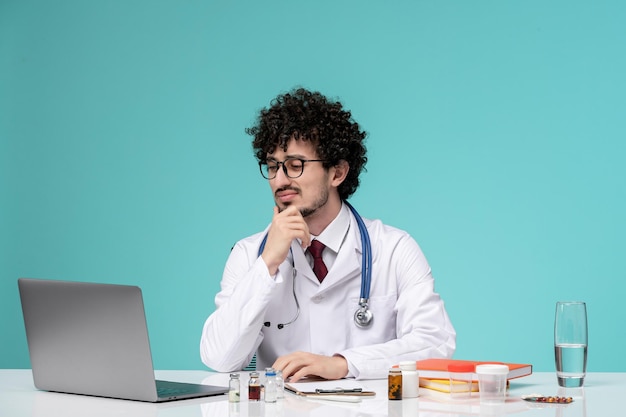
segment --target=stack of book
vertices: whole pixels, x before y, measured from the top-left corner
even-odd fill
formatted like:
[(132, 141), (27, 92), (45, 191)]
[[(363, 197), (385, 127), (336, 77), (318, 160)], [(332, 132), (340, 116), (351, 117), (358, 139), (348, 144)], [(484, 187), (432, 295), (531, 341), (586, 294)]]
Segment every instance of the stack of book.
[[(470, 364), (473, 370), (476, 365), (489, 363), (506, 364), (509, 368), (508, 380), (529, 375), (532, 373), (532, 365), (528, 364), (507, 363), (505, 362), (473, 361), (450, 359), (426, 359), (417, 361), (417, 367), (419, 374), (419, 383), (421, 388), (447, 393), (453, 392), (459, 392), (458, 388), (451, 384), (450, 379), (450, 374), (448, 370), (448, 365)], [(478, 382), (474, 373), (470, 391), (475, 392), (479, 392)], [(458, 383), (454, 380), (453, 384)]]

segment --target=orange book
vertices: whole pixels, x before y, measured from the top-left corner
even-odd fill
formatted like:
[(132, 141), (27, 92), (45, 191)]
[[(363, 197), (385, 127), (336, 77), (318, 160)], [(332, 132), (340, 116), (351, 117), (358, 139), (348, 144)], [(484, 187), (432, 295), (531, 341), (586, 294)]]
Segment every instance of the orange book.
[(509, 367), (508, 379), (518, 378), (532, 374), (532, 365), (528, 364), (521, 364), (492, 361), (474, 361), (451, 359), (446, 359), (435, 358), (417, 361), (417, 368), (420, 378), (443, 379), (449, 378), (448, 364), (470, 364), (474, 367), (480, 364), (503, 364)]

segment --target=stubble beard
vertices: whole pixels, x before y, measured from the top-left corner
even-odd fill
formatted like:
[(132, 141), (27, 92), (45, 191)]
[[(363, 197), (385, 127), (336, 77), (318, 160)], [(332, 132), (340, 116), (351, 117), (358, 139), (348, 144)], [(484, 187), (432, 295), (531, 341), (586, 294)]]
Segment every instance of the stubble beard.
[(311, 207), (300, 208), (301, 215), (305, 218), (309, 217), (313, 215), (321, 208), (325, 206), (328, 201), (329, 193), (327, 189), (323, 188), (321, 193), (318, 198)]
[[(315, 214), (318, 210), (326, 205), (328, 201), (329, 197), (329, 192), (327, 188), (322, 188), (320, 194), (310, 207), (303, 207), (299, 208), (301, 215), (305, 218), (309, 217)], [(287, 208), (292, 203), (285, 203), (281, 206), (277, 204), (278, 207), (281, 212)], [(296, 190), (300, 195), (300, 189), (290, 188), (288, 189)]]

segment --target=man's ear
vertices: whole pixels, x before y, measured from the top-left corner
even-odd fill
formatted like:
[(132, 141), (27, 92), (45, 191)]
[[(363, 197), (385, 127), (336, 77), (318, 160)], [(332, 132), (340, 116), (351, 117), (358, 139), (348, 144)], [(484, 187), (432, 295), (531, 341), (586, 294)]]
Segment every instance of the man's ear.
[(332, 172), (331, 184), (335, 187), (337, 187), (344, 181), (348, 174), (349, 170), (349, 166), (348, 162), (344, 160), (341, 160), (333, 167)]

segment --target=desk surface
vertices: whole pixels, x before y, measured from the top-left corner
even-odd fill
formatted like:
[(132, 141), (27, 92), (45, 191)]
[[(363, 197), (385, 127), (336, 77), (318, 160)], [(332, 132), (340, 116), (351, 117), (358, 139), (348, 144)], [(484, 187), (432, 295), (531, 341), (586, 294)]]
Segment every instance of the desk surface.
[[(538, 373), (511, 381), (510, 390), (505, 405), (499, 408), (481, 408), (477, 397), (465, 402), (450, 401), (445, 394), (431, 395), (427, 390), (421, 389), (419, 399), (396, 401), (387, 401), (387, 380), (358, 381), (363, 387), (377, 392), (376, 396), (355, 404), (306, 399), (288, 393), (275, 404), (249, 403), (243, 389), (241, 402), (236, 404), (228, 403), (226, 396), (177, 401), (158, 404), (37, 391), (34, 387), (30, 370), (0, 370), (0, 416), (23, 417), (58, 417), (99, 417), (122, 416), (145, 417), (171, 417), (256, 416), (297, 417), (308, 416), (332, 417), (375, 416), (410, 417), (439, 416), (496, 416), (515, 415), (534, 416), (581, 417), (601, 415), (612, 415), (622, 407), (621, 401), (626, 389), (626, 373), (592, 373), (587, 376), (584, 388), (566, 390), (557, 386), (555, 373)], [(175, 381), (227, 385), (229, 375), (198, 371), (156, 371), (157, 378)], [(532, 393), (547, 395), (573, 396), (575, 402), (565, 405), (536, 404), (521, 400), (520, 396)], [(246, 373), (242, 373), (242, 381), (246, 381)]]

